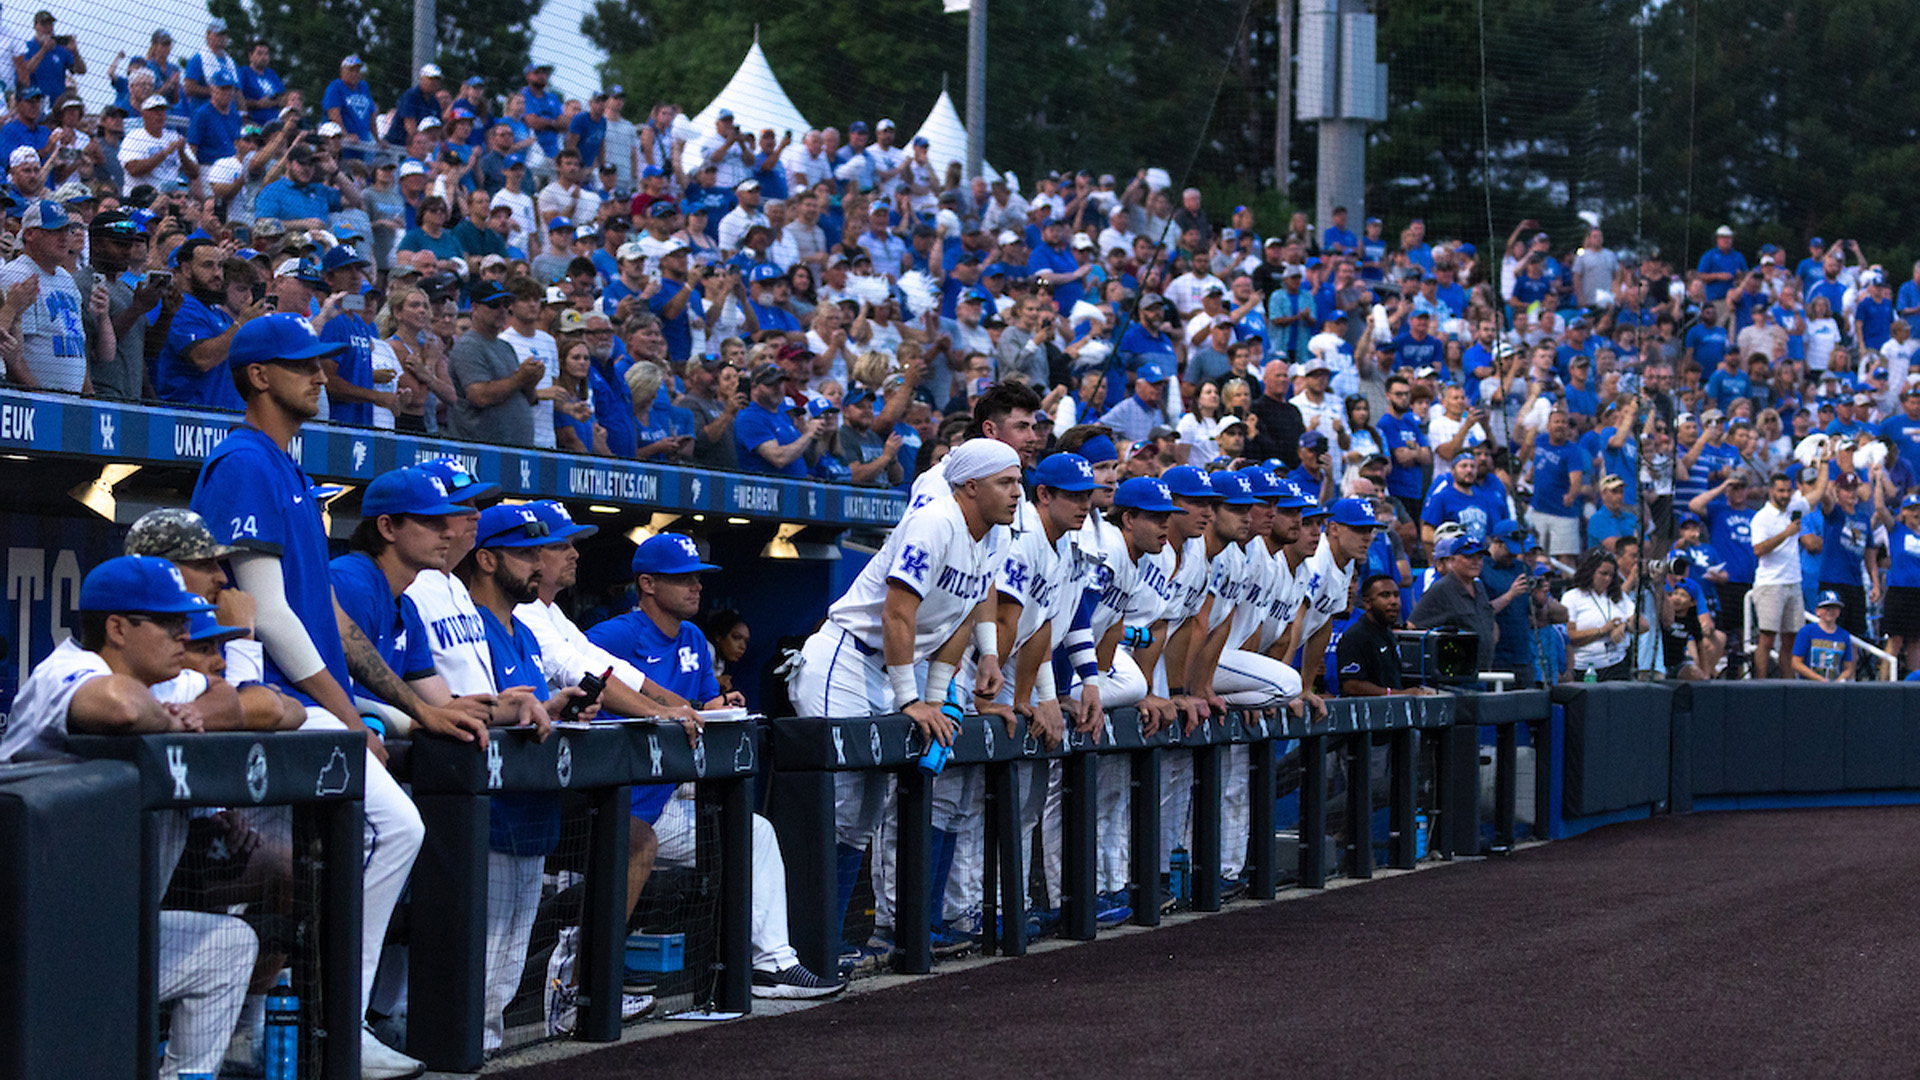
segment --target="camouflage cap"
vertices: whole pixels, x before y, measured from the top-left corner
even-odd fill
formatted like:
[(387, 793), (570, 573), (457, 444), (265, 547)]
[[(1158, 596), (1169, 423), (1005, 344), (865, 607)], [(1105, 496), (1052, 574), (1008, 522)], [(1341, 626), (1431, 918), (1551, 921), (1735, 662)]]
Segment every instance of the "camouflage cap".
[(162, 508), (146, 513), (131, 526), (125, 545), (126, 554), (156, 556), (175, 561), (189, 561), (223, 557), (236, 550), (217, 543), (204, 519), (194, 511), (182, 508)]

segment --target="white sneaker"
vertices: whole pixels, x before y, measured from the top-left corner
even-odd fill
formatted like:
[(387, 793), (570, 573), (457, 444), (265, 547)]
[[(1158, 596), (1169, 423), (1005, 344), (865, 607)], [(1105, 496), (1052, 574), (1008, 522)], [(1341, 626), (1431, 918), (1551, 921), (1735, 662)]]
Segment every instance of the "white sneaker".
[(369, 1027), (363, 1027), (361, 1042), (361, 1067), (363, 1080), (401, 1080), (419, 1075), (425, 1071), (424, 1063), (388, 1046), (377, 1038)]
[[(577, 989), (565, 986), (556, 979), (550, 982), (548, 996), (548, 1034), (554, 1036), (573, 1035), (577, 1020)], [(652, 994), (622, 993), (621, 1017), (623, 1022), (628, 1022), (651, 1013), (658, 1003)]]
[(652, 1012), (657, 1004), (654, 995), (641, 993), (623, 993), (621, 1014), (623, 1022), (631, 1021)]

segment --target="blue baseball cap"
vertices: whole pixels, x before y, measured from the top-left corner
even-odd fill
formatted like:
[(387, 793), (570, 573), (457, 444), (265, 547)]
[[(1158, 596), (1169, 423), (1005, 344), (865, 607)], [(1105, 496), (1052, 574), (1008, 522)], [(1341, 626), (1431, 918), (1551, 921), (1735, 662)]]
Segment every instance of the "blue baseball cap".
[(1221, 497), (1221, 493), (1215, 490), (1213, 481), (1207, 473), (1195, 466), (1184, 465), (1166, 469), (1159, 479), (1171, 495), (1192, 499), (1213, 499)]
[(598, 526), (576, 523), (565, 506), (555, 500), (540, 500), (526, 505), (548, 526), (549, 543), (593, 536), (598, 532)]
[(1822, 237), (1814, 236), (1808, 242), (1809, 247), (1827, 247), (1826, 243)]
[(556, 541), (547, 522), (531, 504), (513, 505), (502, 504), (491, 507), (481, 512), (476, 531), (475, 548), (501, 548), (524, 549), (541, 547)]
[(1350, 497), (1336, 500), (1330, 508), (1331, 517), (1335, 523), (1354, 528), (1375, 528), (1379, 525), (1372, 500), (1365, 497)]
[(1316, 504), (1315, 500), (1304, 493), (1298, 484), (1283, 478), (1277, 480), (1281, 490), (1276, 508), (1283, 510), (1299, 510), (1304, 511), (1314, 508)]
[(572, 229), (573, 225), (570, 219), (564, 216), (556, 216), (549, 219), (546, 227), (548, 232), (568, 230)]
[(1089, 438), (1081, 445), (1079, 453), (1092, 464), (1119, 461), (1117, 448), (1110, 438), (1104, 435), (1096, 435)]
[(771, 264), (761, 264), (753, 267), (748, 276), (750, 282), (757, 283), (781, 279), (783, 275), (779, 268)]
[(328, 273), (349, 267), (369, 265), (369, 260), (348, 245), (341, 243), (326, 251), (321, 263), (322, 273)]
[(1689, 511), (1682, 511), (1676, 515), (1675, 521), (1676, 529), (1688, 524), (1701, 525), (1702, 521), (1698, 516)]
[(195, 643), (218, 642), (246, 636), (251, 632), (246, 628), (226, 626), (218, 623), (216, 616), (209, 610), (192, 611), (189, 618), (188, 641)]
[(408, 467), (383, 473), (369, 484), (362, 497), (361, 517), (369, 519), (384, 515), (441, 516), (471, 513), (473, 508), (452, 501), (446, 483), (437, 476), (420, 468)]
[(1506, 519), (1495, 524), (1487, 533), (1488, 539), (1498, 539), (1509, 543), (1509, 545), (1524, 543), (1530, 534), (1526, 528), (1516, 521), (1511, 519)]
[(1920, 493), (1914, 493), (1907, 496), (1901, 503), (1900, 510), (1904, 510), (1915, 507), (1920, 507)]
[(1238, 471), (1247, 479), (1250, 488), (1256, 498), (1265, 501), (1273, 501), (1281, 498), (1285, 492), (1282, 480), (1268, 469), (1258, 465), (1250, 465)]
[(1168, 485), (1153, 477), (1134, 477), (1121, 483), (1115, 491), (1114, 507), (1149, 512), (1184, 512), (1172, 502)]
[(304, 316), (287, 313), (274, 313), (255, 318), (241, 327), (231, 340), (227, 360), (229, 368), (244, 368), (253, 364), (309, 360), (339, 355), (348, 348), (349, 342), (326, 342), (319, 339)]
[(1247, 476), (1237, 471), (1214, 473), (1211, 479), (1215, 491), (1225, 505), (1234, 506), (1250, 506), (1259, 504), (1261, 500), (1255, 495), (1252, 484)]
[(172, 614), (190, 614), (197, 611), (213, 611), (213, 606), (188, 589), (180, 572), (171, 561), (156, 556), (128, 555), (109, 559), (94, 567), (82, 581), (77, 607), (82, 612), (126, 612)]
[(502, 166), (503, 170), (519, 167), (524, 167), (526, 163), (525, 155), (520, 154), (514, 154), (506, 157)]
[(1078, 454), (1063, 452), (1053, 454), (1041, 460), (1034, 471), (1033, 482), (1036, 487), (1042, 486), (1062, 491), (1076, 492), (1096, 490), (1107, 486), (1099, 483), (1094, 476), (1090, 461)]
[(959, 298), (961, 302), (977, 301), (983, 303), (993, 302), (992, 294), (986, 290), (977, 286), (969, 288), (962, 292)]
[(633, 574), (670, 575), (719, 571), (719, 567), (702, 561), (698, 547), (692, 538), (684, 534), (667, 532), (658, 534), (641, 544), (634, 554), (631, 570)]
[(1446, 538), (1436, 544), (1434, 550), (1435, 557), (1443, 557), (1483, 555), (1486, 549), (1482, 543), (1469, 535), (1464, 534)]
[(1827, 606), (1836, 606), (1844, 608), (1844, 602), (1837, 592), (1833, 590), (1823, 590), (1818, 593), (1815, 605), (1815, 609)]
[(1298, 446), (1304, 449), (1312, 449), (1318, 452), (1327, 450), (1328, 441), (1324, 433), (1317, 430), (1308, 430), (1299, 435)]
[(829, 412), (839, 413), (840, 409), (831, 400), (822, 395), (815, 394), (810, 396), (805, 407), (810, 419), (817, 419)]
[(1157, 363), (1149, 362), (1140, 366), (1134, 377), (1156, 384), (1168, 381), (1168, 375)]
[(414, 467), (440, 480), (444, 486), (449, 499), (455, 502), (472, 502), (498, 495), (500, 488), (496, 485), (479, 480), (456, 458), (447, 457), (420, 463)]
[(639, 175), (643, 179), (651, 178), (665, 175), (664, 171), (661, 167), (654, 165), (648, 165), (643, 167)]
[(672, 217), (679, 212), (679, 205), (669, 200), (659, 200), (650, 204), (647, 212), (649, 217), (658, 218)]
[(74, 223), (60, 203), (49, 199), (38, 199), (28, 203), (22, 216), (22, 228), (52, 231), (64, 230)]
[(1306, 507), (1302, 508), (1302, 521), (1328, 517), (1331, 512), (1330, 507), (1310, 502)]

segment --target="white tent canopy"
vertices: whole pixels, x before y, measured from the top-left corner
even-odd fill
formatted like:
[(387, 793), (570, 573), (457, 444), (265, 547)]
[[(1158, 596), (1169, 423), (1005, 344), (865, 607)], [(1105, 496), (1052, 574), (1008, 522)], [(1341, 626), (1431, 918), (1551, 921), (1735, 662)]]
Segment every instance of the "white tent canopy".
[(742, 63), (720, 93), (689, 121), (682, 119), (676, 122), (676, 133), (688, 139), (689, 145), (683, 156), (683, 167), (691, 171), (698, 166), (692, 143), (712, 132), (721, 110), (731, 110), (740, 129), (755, 134), (769, 128), (778, 133), (793, 131), (796, 144), (811, 126), (794, 105), (776, 78), (756, 37)]
[[(971, 174), (967, 169), (968, 134), (948, 92), (943, 89), (921, 127), (913, 138), (926, 138), (929, 143), (929, 160), (937, 174), (944, 176), (949, 162), (957, 161), (961, 163), (964, 178), (971, 180)], [(982, 172), (988, 181), (998, 179), (999, 173), (983, 159)]]

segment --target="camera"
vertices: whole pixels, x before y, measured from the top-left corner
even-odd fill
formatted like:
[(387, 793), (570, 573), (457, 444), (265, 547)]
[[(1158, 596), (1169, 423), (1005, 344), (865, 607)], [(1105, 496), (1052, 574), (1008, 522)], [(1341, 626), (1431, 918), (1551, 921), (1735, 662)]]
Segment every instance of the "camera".
[(1693, 564), (1690, 559), (1683, 556), (1673, 556), (1666, 561), (1666, 568), (1669, 575), (1675, 577), (1684, 577), (1689, 575)]

